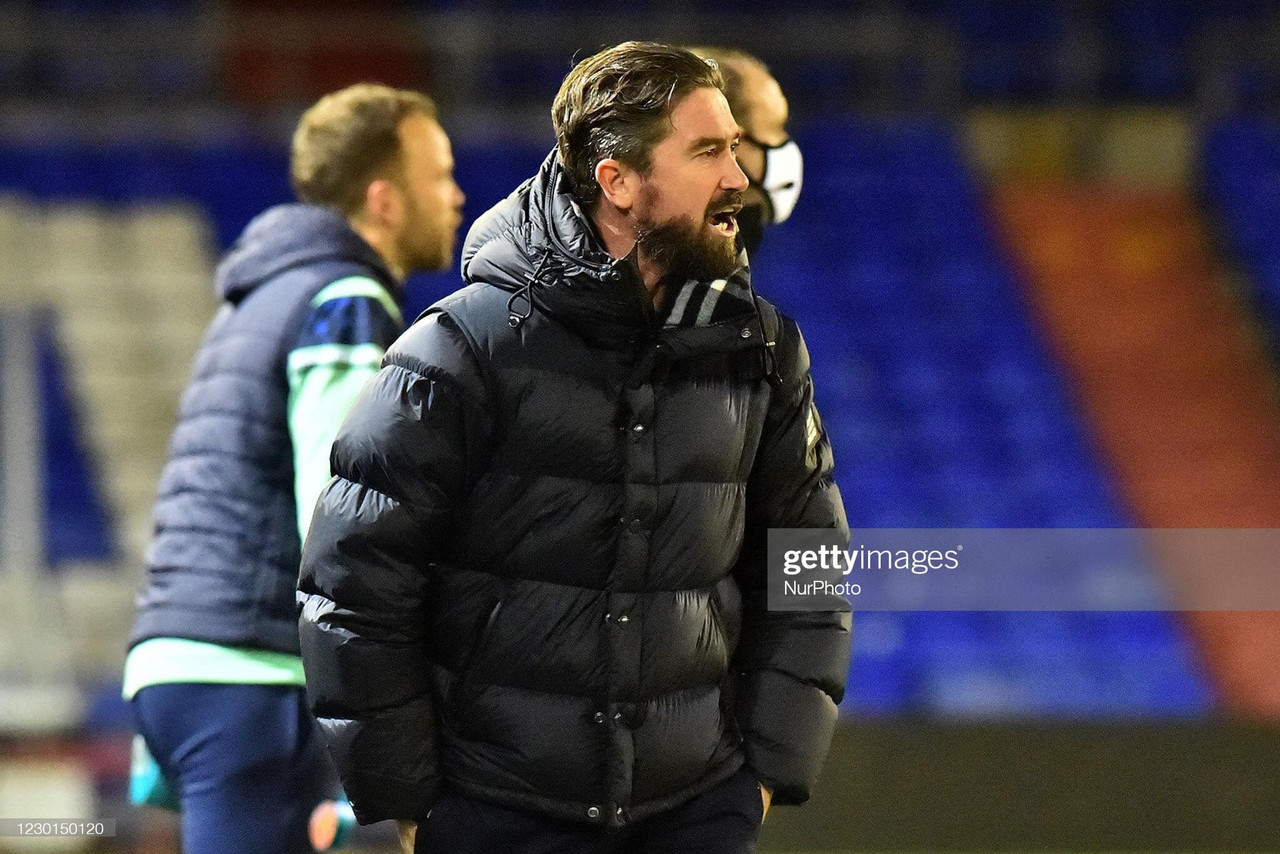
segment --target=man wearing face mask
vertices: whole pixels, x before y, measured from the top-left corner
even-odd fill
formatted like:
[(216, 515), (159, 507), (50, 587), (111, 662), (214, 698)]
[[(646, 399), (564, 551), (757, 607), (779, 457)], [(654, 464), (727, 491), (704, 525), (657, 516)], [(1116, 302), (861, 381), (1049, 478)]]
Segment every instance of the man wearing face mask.
[(789, 112), (788, 102), (778, 83), (764, 63), (753, 55), (736, 49), (715, 47), (698, 47), (692, 49), (695, 54), (717, 62), (725, 83), (725, 95), (731, 110), (742, 131), (741, 143), (737, 151), (738, 163), (751, 184), (744, 194), (744, 206), (738, 217), (739, 243), (750, 255), (754, 255), (768, 226), (789, 219), (801, 191), (803, 172), (803, 159), (798, 145), (789, 136), (786, 129)]

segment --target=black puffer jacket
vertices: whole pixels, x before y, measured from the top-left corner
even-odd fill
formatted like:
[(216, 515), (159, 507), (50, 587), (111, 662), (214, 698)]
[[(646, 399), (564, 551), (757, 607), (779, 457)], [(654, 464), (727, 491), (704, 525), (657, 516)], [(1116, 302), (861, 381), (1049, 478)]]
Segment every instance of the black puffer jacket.
[(850, 642), (848, 613), (769, 613), (764, 603), (765, 535), (769, 527), (847, 528), (827, 441), (813, 407), (807, 355), (795, 324), (751, 297), (744, 270), (728, 282), (690, 284), (674, 293), (671, 326), (655, 317), (632, 262), (608, 259), (560, 184), (554, 155), (536, 176), (474, 225), (464, 251), (463, 274), (473, 284), (429, 310), (394, 346), (341, 430), (332, 455), (336, 477), (320, 500), (306, 544), (300, 588), (302, 645), (311, 699), (360, 820), (421, 817), (442, 783), (475, 797), (584, 822), (618, 825), (673, 807), (731, 775), (745, 759), (782, 804), (804, 801), (827, 750), (846, 676)]

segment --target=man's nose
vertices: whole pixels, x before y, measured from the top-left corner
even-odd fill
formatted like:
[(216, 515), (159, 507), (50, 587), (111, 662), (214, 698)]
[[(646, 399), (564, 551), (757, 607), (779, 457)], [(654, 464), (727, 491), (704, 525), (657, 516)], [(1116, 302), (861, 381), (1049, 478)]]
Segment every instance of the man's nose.
[(725, 176), (722, 180), (722, 187), (733, 190), (744, 191), (749, 185), (749, 181), (745, 173), (735, 159), (730, 159), (730, 166)]

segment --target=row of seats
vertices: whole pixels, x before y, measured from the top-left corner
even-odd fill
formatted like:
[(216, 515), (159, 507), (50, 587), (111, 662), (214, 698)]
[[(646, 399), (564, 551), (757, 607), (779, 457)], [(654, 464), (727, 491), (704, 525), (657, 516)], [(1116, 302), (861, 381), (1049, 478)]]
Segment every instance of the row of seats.
[(1201, 172), (1204, 192), (1221, 227), (1220, 235), (1245, 270), (1264, 315), (1268, 319), (1273, 342), (1280, 340), (1280, 234), (1275, 227), (1280, 218), (1280, 123), (1273, 120), (1233, 120), (1222, 122), (1210, 129), (1203, 148)]
[[(1279, 23), (1274, 5), (1258, 0), (1206, 4), (1179, 0), (1109, 0), (1088, 7), (1047, 0), (1013, 3), (1002, 0), (910, 0), (894, 7), (865, 0), (811, 0), (787, 6), (790, 13), (888, 13), (910, 32), (926, 27), (950, 37), (960, 61), (951, 87), (977, 100), (1022, 101), (1064, 96), (1117, 100), (1183, 100), (1211, 87), (1222, 108), (1266, 108), (1280, 90), (1280, 66), (1266, 54), (1210, 57), (1199, 48), (1208, 38), (1229, 43), (1242, 28), (1253, 31)], [(177, 50), (128, 38), (109, 40), (103, 50), (85, 53), (74, 39), (64, 43), (16, 39), (0, 55), (0, 93), (39, 93), (57, 96), (206, 100), (220, 96), (251, 106), (309, 101), (328, 90), (363, 78), (432, 88), (433, 60), (412, 37), (363, 41), (347, 33), (291, 39), (286, 49), (238, 30), (236, 13), (315, 14), (317, 4), (233, 1), (229, 30), (216, 41), (198, 34), (196, 23), (204, 8), (191, 0), (41, 0), (27, 12), (28, 29), (93, 22), (185, 22)], [(905, 52), (900, 58), (864, 57), (856, 62), (832, 53), (804, 57), (768, 56), (801, 112), (820, 112), (860, 96), (918, 103), (936, 69), (932, 59)], [(485, 56), (477, 61), (481, 96), (488, 102), (547, 101), (574, 60), (568, 53), (518, 49)], [(510, 4), (465, 4), (458, 0), (424, 0), (414, 3), (361, 4), (363, 13), (386, 16), (403, 30), (416, 11), (502, 15)], [(522, 0), (514, 8), (527, 13), (570, 15), (597, 11), (584, 0)], [(772, 0), (743, 0), (735, 8), (746, 14), (774, 14)], [(350, 12), (350, 4), (324, 3), (318, 11)], [(659, 0), (649, 0), (632, 11), (664, 10)], [(698, 1), (696, 11), (719, 14), (721, 7)]]
[[(1249, 0), (1218, 4), (1132, 0), (1102, 3), (1094, 16), (1066, 4), (1047, 2), (1008, 4), (982, 0), (946, 3), (943, 15), (967, 43), (966, 89), (977, 97), (1034, 98), (1085, 91), (1121, 99), (1184, 99), (1192, 94), (1199, 72), (1198, 40), (1221, 27), (1274, 22), (1274, 6)], [(1241, 107), (1257, 104), (1256, 88), (1268, 81), (1254, 65), (1245, 60), (1230, 63), (1216, 85), (1227, 88)], [(1063, 46), (1082, 39), (1098, 39), (1102, 68), (1095, 80), (1080, 79), (1085, 70), (1064, 60)]]
[[(1013, 4), (999, 0), (918, 0), (900, 5), (912, 28), (931, 23), (953, 38), (960, 59), (958, 89), (976, 100), (1033, 100), (1065, 95), (1115, 100), (1181, 100), (1190, 97), (1207, 76), (1196, 46), (1205, 36), (1232, 26), (1275, 24), (1275, 7), (1259, 0), (1211, 4), (1157, 0), (1113, 0), (1088, 10), (1049, 0)], [(817, 114), (856, 98), (888, 97), (902, 103), (916, 103), (925, 91), (926, 70), (918, 58), (904, 56), (896, 62), (857, 62), (836, 56), (767, 57), (800, 110)], [(554, 93), (567, 68), (569, 58), (532, 52), (493, 56), (484, 66), (486, 88), (498, 99), (545, 98)], [(1242, 55), (1214, 68), (1212, 84), (1222, 107), (1246, 109), (1264, 107), (1280, 89), (1280, 67)], [(885, 11), (874, 3), (813, 0), (788, 10), (815, 13)], [(525, 0), (526, 11), (576, 12), (579, 0)], [(775, 5), (767, 0), (745, 0), (736, 7), (748, 14), (773, 13)]]
[(90, 199), (118, 206), (198, 199), (211, 219), (220, 245), (228, 247), (246, 221), (268, 204), (289, 199), (288, 153), (253, 140), (226, 140), (197, 147), (182, 147), (148, 143), (116, 143), (105, 146), (47, 142), (0, 144), (0, 191), (51, 201)]

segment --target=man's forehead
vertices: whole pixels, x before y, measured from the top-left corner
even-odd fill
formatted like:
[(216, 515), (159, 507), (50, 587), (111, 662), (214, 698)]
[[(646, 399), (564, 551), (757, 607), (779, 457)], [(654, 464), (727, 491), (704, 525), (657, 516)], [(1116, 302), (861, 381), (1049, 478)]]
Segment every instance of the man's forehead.
[(413, 115), (403, 120), (397, 129), (404, 149), (444, 158), (451, 159), (451, 147), (449, 138), (437, 121), (427, 116)]
[(717, 138), (732, 139), (738, 135), (738, 126), (722, 92), (716, 88), (702, 87), (692, 92), (675, 105), (671, 115), (671, 122), (675, 136), (690, 142), (705, 138)]
[(397, 129), (400, 136), (408, 138), (420, 138), (436, 142), (442, 138), (447, 141), (447, 136), (442, 128), (436, 120), (428, 116), (420, 114), (414, 114), (404, 118), (400, 123)]

